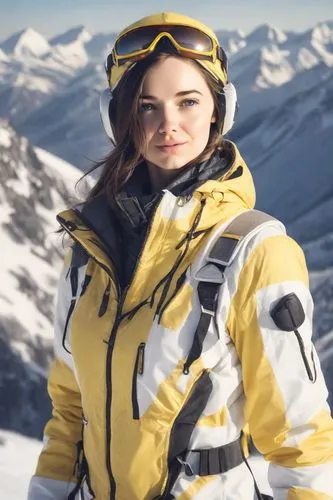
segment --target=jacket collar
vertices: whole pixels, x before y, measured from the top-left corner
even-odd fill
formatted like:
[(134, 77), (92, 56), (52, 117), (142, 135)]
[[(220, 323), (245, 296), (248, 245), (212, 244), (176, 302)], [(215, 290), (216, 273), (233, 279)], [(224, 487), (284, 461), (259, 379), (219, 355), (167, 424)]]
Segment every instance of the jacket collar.
[[(195, 178), (190, 175), (188, 180), (186, 176), (177, 178), (174, 184), (159, 194), (159, 199), (155, 206), (154, 215), (151, 219), (149, 229), (139, 263), (138, 274), (130, 288), (135, 291), (137, 299), (146, 292), (147, 283), (153, 287), (156, 280), (161, 279), (165, 271), (173, 266), (191, 233), (191, 242), (182, 265), (189, 265), (191, 260), (215, 226), (224, 222), (241, 212), (254, 207), (255, 199), (255, 192), (252, 177), (244, 161), (233, 143), (228, 143), (231, 150), (231, 160), (228, 165), (215, 163), (215, 159), (205, 167), (199, 168)], [(60, 213), (57, 219), (71, 235), (78, 242), (98, 261), (114, 275), (122, 255), (119, 251), (119, 245), (116, 219), (104, 195), (100, 195), (82, 206)], [(147, 281), (146, 275), (153, 265), (154, 270)], [(191, 187), (186, 183), (191, 179)], [(191, 231), (195, 225), (195, 234)], [(190, 193), (184, 197), (184, 193)]]
[[(146, 163), (142, 162), (135, 170), (121, 192), (115, 198), (115, 202), (112, 208), (115, 216), (123, 223), (128, 223), (132, 228), (137, 228), (148, 223), (153, 209), (161, 198), (162, 192), (152, 192)], [(164, 189), (176, 196), (182, 196), (190, 198), (196, 188), (203, 184), (207, 179), (217, 179), (227, 172), (233, 164), (232, 149), (227, 147), (221, 152), (217, 151), (211, 158), (203, 162), (182, 168), (178, 176), (168, 185)]]

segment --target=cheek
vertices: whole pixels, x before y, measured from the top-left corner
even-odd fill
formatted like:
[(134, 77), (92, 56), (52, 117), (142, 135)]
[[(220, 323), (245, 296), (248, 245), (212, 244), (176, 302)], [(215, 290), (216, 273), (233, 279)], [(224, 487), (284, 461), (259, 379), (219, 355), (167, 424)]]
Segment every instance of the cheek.
[(202, 115), (197, 116), (193, 116), (192, 119), (187, 121), (184, 125), (184, 129), (194, 142), (200, 143), (207, 142), (210, 132), (211, 124), (210, 117)]

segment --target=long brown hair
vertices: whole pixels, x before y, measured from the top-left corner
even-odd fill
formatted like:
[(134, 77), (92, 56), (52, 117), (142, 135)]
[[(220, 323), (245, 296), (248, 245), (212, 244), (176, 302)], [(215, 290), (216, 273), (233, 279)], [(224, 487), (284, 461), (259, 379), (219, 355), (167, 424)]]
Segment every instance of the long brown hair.
[(126, 73), (114, 91), (114, 107), (112, 111), (115, 118), (114, 129), (116, 144), (114, 148), (105, 158), (95, 164), (82, 178), (91, 173), (98, 168), (102, 167), (102, 171), (96, 184), (90, 191), (87, 197), (86, 202), (102, 193), (106, 194), (111, 203), (115, 195), (120, 191), (135, 169), (143, 160), (140, 150), (144, 140), (139, 113), (139, 97), (141, 93), (145, 74), (154, 64), (171, 56), (181, 58), (195, 64), (207, 83), (214, 99), (216, 118), (216, 122), (211, 125), (209, 140), (203, 152), (188, 164), (199, 163), (209, 158), (216, 149), (222, 147), (223, 140), (219, 132), (219, 126), (223, 118), (223, 111), (219, 103), (218, 94), (221, 90), (221, 85), (197, 62), (176, 54), (160, 53), (156, 52), (136, 63), (132, 69)]

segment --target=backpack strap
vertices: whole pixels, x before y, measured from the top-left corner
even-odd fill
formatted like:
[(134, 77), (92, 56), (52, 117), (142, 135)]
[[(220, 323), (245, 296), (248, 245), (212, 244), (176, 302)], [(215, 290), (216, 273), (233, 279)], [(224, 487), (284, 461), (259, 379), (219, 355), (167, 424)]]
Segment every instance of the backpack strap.
[[(191, 364), (200, 357), (204, 341), (208, 331), (211, 321), (215, 318), (218, 293), (225, 280), (224, 271), (233, 261), (240, 243), (246, 237), (252, 232), (267, 222), (276, 221), (276, 219), (258, 210), (248, 210), (235, 217), (218, 238), (209, 252), (206, 265), (197, 272), (195, 277), (199, 281), (198, 288), (198, 293), (201, 309), (201, 313), (198, 325), (194, 335), (193, 343), (183, 368), (183, 373), (188, 375)], [(273, 500), (261, 494), (251, 469), (242, 450), (242, 436), (235, 441), (221, 447), (198, 450), (189, 450), (183, 464), (187, 475), (198, 474), (203, 476), (223, 473), (245, 462), (253, 478), (255, 491), (258, 499)], [(161, 497), (170, 500), (174, 498), (169, 492), (169, 496)], [(195, 455), (199, 455), (199, 461), (190, 459)], [(198, 470), (194, 471), (192, 465), (197, 464)]]
[(202, 351), (203, 343), (207, 334), (211, 321), (215, 317), (216, 309), (216, 304), (219, 290), (225, 279), (224, 274), (225, 270), (232, 262), (239, 244), (249, 234), (260, 226), (271, 221), (276, 221), (276, 219), (266, 213), (256, 210), (249, 210), (236, 216), (224, 230), (213, 246), (209, 253), (206, 265), (198, 271), (195, 277), (199, 282), (197, 289), (201, 308), (201, 313), (199, 321), (189, 353), (183, 367), (183, 374), (189, 374), (189, 370), (192, 363), (200, 357)]

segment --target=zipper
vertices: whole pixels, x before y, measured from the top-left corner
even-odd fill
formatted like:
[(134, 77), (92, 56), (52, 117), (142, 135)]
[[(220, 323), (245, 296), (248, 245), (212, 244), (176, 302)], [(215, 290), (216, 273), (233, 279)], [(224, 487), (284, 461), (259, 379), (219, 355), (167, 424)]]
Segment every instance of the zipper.
[(311, 357), (313, 366), (314, 374), (312, 372), (305, 350), (304, 342), (300, 334), (296, 328), (294, 332), (298, 341), (302, 358), (304, 363), (309, 380), (313, 383), (316, 381), (317, 377), (316, 369), (314, 361), (313, 352), (313, 350), (311, 350)]
[(132, 386), (132, 394), (133, 416), (133, 420), (139, 420), (139, 410), (137, 394), (137, 383), (138, 375), (143, 375), (144, 371), (144, 359), (146, 343), (142, 342), (138, 346), (134, 369), (133, 373)]
[(101, 317), (104, 315), (107, 309), (109, 301), (111, 286), (111, 281), (109, 278), (107, 286), (103, 295), (102, 301), (99, 309), (98, 316)]

